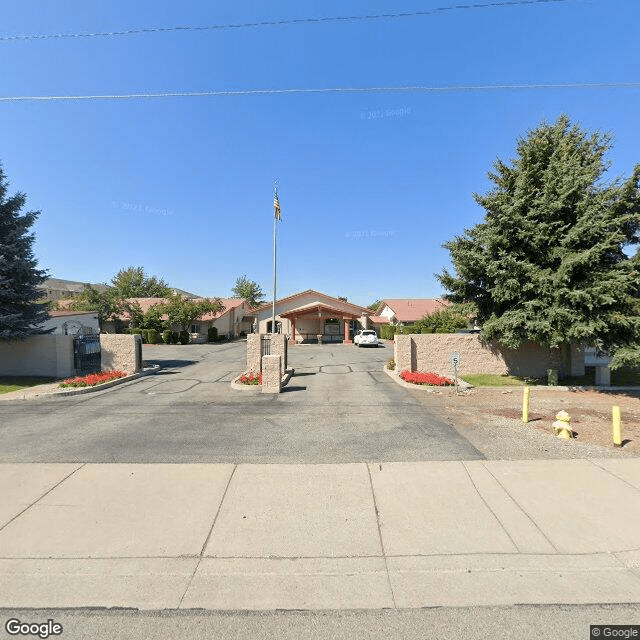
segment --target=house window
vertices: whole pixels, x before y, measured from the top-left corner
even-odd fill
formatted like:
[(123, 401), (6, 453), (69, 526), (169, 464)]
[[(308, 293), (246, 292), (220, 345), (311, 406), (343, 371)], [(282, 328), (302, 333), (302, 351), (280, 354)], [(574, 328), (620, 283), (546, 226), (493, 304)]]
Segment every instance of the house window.
[(198, 325), (191, 325), (191, 332), (192, 334), (196, 334), (200, 332), (200, 326)]

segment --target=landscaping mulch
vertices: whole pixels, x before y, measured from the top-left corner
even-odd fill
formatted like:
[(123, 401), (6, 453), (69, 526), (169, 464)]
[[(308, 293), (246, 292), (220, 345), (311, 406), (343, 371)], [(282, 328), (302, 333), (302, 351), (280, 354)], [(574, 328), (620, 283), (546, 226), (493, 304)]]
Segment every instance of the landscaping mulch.
[[(615, 404), (621, 408), (623, 445), (622, 450), (631, 453), (640, 454), (640, 392), (619, 393), (598, 391), (568, 391), (550, 390), (532, 387), (530, 393), (529, 421), (525, 427), (542, 433), (553, 435), (552, 424), (558, 411), (563, 410), (569, 413), (571, 420), (570, 425), (576, 436), (576, 442), (608, 448), (612, 448), (611, 426), (612, 408)], [(476, 388), (458, 396), (452, 395), (446, 399), (449, 411), (463, 413), (469, 417), (481, 415), (487, 419), (508, 419), (522, 423), (522, 403), (523, 391), (519, 389), (500, 390)]]

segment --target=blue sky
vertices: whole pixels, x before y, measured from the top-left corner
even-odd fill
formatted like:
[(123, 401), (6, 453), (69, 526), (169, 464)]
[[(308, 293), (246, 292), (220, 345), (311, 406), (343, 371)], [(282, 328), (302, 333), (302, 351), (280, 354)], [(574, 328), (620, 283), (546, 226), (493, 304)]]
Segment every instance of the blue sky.
[[(640, 88), (604, 89), (548, 89), (422, 93), (292, 94), (173, 98), (151, 100), (0, 103), (0, 158), (11, 189), (27, 193), (29, 210), (41, 210), (34, 248), (40, 266), (58, 278), (105, 283), (122, 267), (139, 266), (180, 288), (202, 295), (228, 296), (237, 277), (244, 274), (260, 283), (269, 298), (272, 290), (272, 182), (278, 177), (283, 220), (278, 227), (279, 297), (312, 288), (365, 305), (379, 298), (434, 297), (442, 293), (434, 275), (450, 262), (441, 244), (484, 218), (471, 195), (491, 188), (486, 176), (496, 158), (510, 159), (517, 139), (539, 123), (565, 113), (585, 127), (614, 133), (611, 176), (628, 176), (640, 159)], [(1, 96), (117, 94), (221, 90), (422, 85), (427, 86), (640, 81), (640, 4), (635, 0), (573, 0), (513, 6), (451, 10), (419, 17), (145, 34), (117, 37), (0, 41)], [(211, 25), (315, 17), (423, 11), (461, 4), (450, 0), (296, 3), (287, 1), (257, 2), (78, 1), (4, 0), (0, 36), (92, 32), (181, 25)]]

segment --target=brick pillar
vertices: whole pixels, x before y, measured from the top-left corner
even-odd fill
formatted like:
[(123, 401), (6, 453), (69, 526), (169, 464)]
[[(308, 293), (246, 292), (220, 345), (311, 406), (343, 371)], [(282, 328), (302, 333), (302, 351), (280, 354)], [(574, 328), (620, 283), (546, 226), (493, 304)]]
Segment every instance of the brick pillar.
[(344, 319), (344, 344), (350, 344), (353, 342), (349, 339), (350, 337), (349, 332), (349, 328), (350, 320), (348, 319)]
[(294, 345), (296, 342), (295, 334), (296, 332), (296, 322), (295, 318), (291, 318), (292, 330), (292, 334), (290, 340), (290, 344)]
[(285, 361), (285, 346), (286, 336), (283, 334), (276, 334), (271, 336), (271, 347), (270, 351), (271, 355), (280, 355), (282, 360), (282, 364), (283, 368), (287, 366), (287, 364)]
[(396, 333), (394, 348), (395, 355), (396, 369), (399, 372), (406, 370), (410, 370), (410, 345), (407, 337), (397, 334)]
[(247, 371), (252, 371), (258, 374), (261, 370), (261, 338), (263, 334), (256, 333), (256, 334), (247, 334)]
[(282, 359), (280, 355), (269, 355), (262, 358), (262, 393), (280, 393), (281, 389), (282, 371)]

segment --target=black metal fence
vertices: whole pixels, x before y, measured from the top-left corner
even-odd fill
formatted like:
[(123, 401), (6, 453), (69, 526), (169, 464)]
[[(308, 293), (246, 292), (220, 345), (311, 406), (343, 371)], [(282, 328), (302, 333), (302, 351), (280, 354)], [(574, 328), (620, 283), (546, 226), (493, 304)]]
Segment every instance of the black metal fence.
[(269, 336), (262, 336), (261, 339), (261, 357), (265, 356), (266, 355), (271, 355), (271, 340)]
[(85, 375), (92, 372), (100, 371), (101, 367), (101, 352), (100, 339), (99, 335), (84, 335), (80, 336), (76, 336), (73, 341), (74, 349), (74, 367), (76, 371), (76, 375)]

